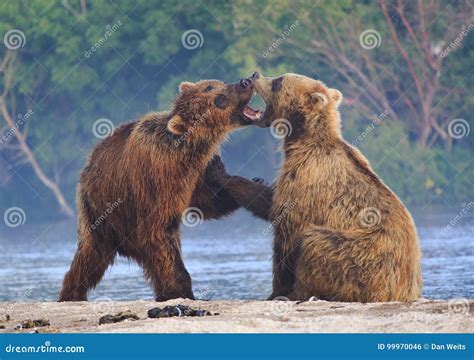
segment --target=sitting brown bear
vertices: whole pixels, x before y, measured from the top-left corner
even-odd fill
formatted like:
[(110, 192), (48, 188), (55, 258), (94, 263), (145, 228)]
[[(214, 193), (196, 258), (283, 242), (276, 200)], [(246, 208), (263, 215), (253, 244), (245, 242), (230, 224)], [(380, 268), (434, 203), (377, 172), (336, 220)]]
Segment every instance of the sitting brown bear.
[(383, 301), (411, 301), (420, 297), (422, 288), (419, 243), (415, 226), (410, 214), (399, 199), (372, 170), (366, 158), (356, 149), (343, 140), (340, 129), (340, 117), (338, 109), (343, 95), (337, 90), (326, 87), (323, 83), (301, 75), (287, 74), (274, 79), (261, 76), (257, 73), (253, 76), (256, 91), (262, 96), (266, 104), (265, 113), (256, 124), (262, 126), (286, 127), (287, 136), (284, 141), (284, 160), (276, 183), (272, 188), (261, 184), (252, 184), (253, 191), (242, 191), (237, 185), (245, 183), (246, 179), (236, 177), (228, 178), (224, 186), (237, 201), (258, 216), (272, 221), (274, 227), (273, 292), (270, 298), (283, 296), (293, 300), (303, 300), (315, 296), (325, 300), (370, 302)]
[(194, 298), (190, 276), (183, 263), (181, 252), (180, 225), (182, 217), (190, 207), (199, 208), (205, 218), (217, 218), (227, 214), (238, 208), (237, 204), (219, 184), (218, 178), (226, 172), (217, 153), (219, 145), (230, 131), (253, 123), (259, 114), (247, 105), (254, 91), (251, 79), (243, 79), (237, 83), (229, 85), (217, 80), (205, 80), (194, 84), (186, 82), (180, 85), (180, 91), (170, 112), (150, 113), (135, 121), (121, 126), (110, 136), (97, 145), (80, 177), (77, 194), (78, 222), (78, 248), (69, 271), (65, 276), (59, 301), (76, 301), (87, 300), (87, 291), (96, 286), (117, 254), (133, 259), (144, 268), (145, 277), (151, 281), (157, 302), (180, 297)]

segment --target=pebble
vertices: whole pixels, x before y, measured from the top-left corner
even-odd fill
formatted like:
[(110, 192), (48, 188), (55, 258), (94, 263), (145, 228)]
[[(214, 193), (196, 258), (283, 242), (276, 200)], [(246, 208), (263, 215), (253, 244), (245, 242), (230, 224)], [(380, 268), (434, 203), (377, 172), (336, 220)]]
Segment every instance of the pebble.
[(211, 311), (199, 309), (195, 309), (185, 305), (178, 305), (176, 306), (166, 306), (163, 308), (156, 307), (148, 310), (148, 318), (160, 318), (173, 317), (194, 316), (208, 316), (212, 315)]
[(117, 313), (117, 314), (112, 315), (110, 314), (103, 316), (99, 319), (99, 325), (106, 324), (121, 322), (127, 320), (139, 320), (139, 318), (136, 314), (131, 312), (130, 310), (125, 310), (127, 311)]

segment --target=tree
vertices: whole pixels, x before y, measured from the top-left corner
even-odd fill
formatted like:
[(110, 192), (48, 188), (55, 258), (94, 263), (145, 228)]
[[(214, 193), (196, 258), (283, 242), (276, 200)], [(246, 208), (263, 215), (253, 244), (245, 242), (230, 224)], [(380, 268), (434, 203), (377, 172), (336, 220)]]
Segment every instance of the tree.
[[(448, 56), (461, 56), (456, 53), (474, 27), (474, 11), (471, 1), (448, 2), (442, 1), (393, 1), (389, 3), (383, 0), (376, 2), (345, 1), (341, 2), (324, 1), (316, 3), (303, 1), (292, 4), (285, 2), (272, 2), (271, 7), (263, 7), (264, 16), (258, 11), (263, 32), (270, 32), (278, 45), (273, 51), (259, 56), (256, 60), (268, 65), (279, 61), (283, 56), (287, 59), (293, 57), (296, 63), (314, 73), (332, 73), (331, 81), (336, 82), (344, 89), (346, 102), (361, 116), (372, 119), (386, 113), (393, 120), (407, 123), (411, 132), (422, 146), (426, 147), (440, 139), (449, 145), (452, 140), (446, 130), (447, 122), (458, 114), (451, 112), (451, 117), (446, 116), (446, 106), (440, 106), (442, 99), (456, 90), (457, 83), (443, 84), (442, 77), (449, 74), (443, 63)], [(285, 27), (280, 25), (296, 21), (302, 24), (297, 29), (285, 36)], [(467, 78), (469, 69), (464, 69)], [(278, 39), (282, 39), (280, 47)]]
[[(38, 0), (28, 2), (8, 1), (0, 7), (0, 36), (12, 34), (10, 47), (0, 43), (0, 57), (3, 61), (0, 77), (2, 95), (2, 112), (0, 116), (0, 139), (6, 138), (0, 144), (0, 178), (11, 180), (0, 188), (2, 204), (15, 203), (23, 197), (27, 207), (32, 202), (20, 190), (25, 181), (40, 194), (45, 186), (53, 194), (44, 201), (56, 201), (65, 214), (70, 214), (77, 177), (92, 144), (100, 140), (92, 134), (93, 124), (100, 118), (110, 119), (114, 126), (133, 119), (138, 115), (157, 108), (166, 109), (181, 80), (198, 80), (202, 78), (230, 78), (231, 68), (224, 59), (210, 66), (228, 46), (223, 40), (223, 29), (231, 25), (223, 19), (228, 15), (219, 2), (203, 4), (191, 3), (185, 5), (169, 0), (137, 3), (133, 0), (125, 0), (118, 2), (83, 0), (68, 0), (48, 3)], [(184, 47), (182, 38), (186, 31), (194, 29), (202, 35), (202, 43), (194, 49)], [(16, 121), (18, 115), (27, 113), (30, 109), (33, 115), (26, 121)], [(26, 162), (34, 171), (29, 171), (27, 166), (21, 166)]]
[(52, 191), (62, 211), (68, 216), (72, 216), (73, 212), (71, 208), (68, 204), (59, 186), (58, 182), (50, 178), (44, 171), (30, 147), (26, 140), (26, 134), (13, 119), (17, 117), (10, 113), (7, 104), (7, 99), (10, 98), (11, 102), (15, 102), (14, 94), (11, 93), (11, 86), (14, 76), (15, 54), (8, 50), (2, 62), (1, 70), (5, 78), (3, 91), (0, 98), (1, 113), (9, 129), (8, 131), (14, 135), (18, 145), (16, 149), (21, 152), (33, 169), (38, 178), (46, 187)]

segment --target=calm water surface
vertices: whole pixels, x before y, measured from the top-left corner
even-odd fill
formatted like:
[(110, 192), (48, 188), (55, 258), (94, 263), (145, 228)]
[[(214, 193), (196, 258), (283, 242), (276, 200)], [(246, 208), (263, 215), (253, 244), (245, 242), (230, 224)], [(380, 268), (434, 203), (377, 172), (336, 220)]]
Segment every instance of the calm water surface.
[[(194, 292), (198, 298), (211, 299), (265, 299), (271, 292), (271, 235), (263, 235), (268, 224), (252, 217), (243, 210), (222, 221), (210, 221), (193, 228), (183, 228), (183, 251), (186, 265), (193, 279)], [(31, 224), (27, 222), (19, 228), (0, 227), (0, 301), (13, 300), (22, 301), (45, 300), (56, 300), (64, 274), (68, 269), (76, 248), (76, 230), (74, 221), (64, 221), (56, 223)], [(465, 216), (448, 230), (446, 226), (456, 217), (456, 213), (438, 211), (429, 213), (425, 212), (414, 212), (421, 241), (423, 257), (424, 297), (438, 299), (458, 297), (474, 298), (474, 261), (473, 242), (474, 216)], [(140, 270), (133, 262), (120, 258), (110, 267), (101, 283), (90, 295), (90, 300), (119, 300), (152, 299), (153, 295)]]

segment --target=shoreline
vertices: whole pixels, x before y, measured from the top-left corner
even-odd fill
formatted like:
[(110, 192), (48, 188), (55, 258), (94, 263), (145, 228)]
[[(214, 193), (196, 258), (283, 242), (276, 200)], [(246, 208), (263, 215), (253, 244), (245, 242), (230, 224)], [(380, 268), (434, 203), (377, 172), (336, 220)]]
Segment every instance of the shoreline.
[[(0, 326), (4, 326), (0, 333), (28, 333), (32, 332), (47, 333), (432, 333), (474, 333), (474, 300), (461, 299), (447, 300), (435, 300), (421, 299), (412, 303), (342, 303), (322, 301), (321, 300), (301, 303), (277, 301), (195, 301), (184, 299), (176, 299), (165, 302), (141, 301), (72, 302), (68, 303), (46, 302), (0, 302)], [(155, 307), (175, 306), (179, 304), (189, 306), (195, 309), (207, 310), (214, 315), (207, 316), (158, 318), (148, 318), (147, 311)], [(99, 320), (102, 316), (115, 314), (129, 310), (138, 316), (139, 320), (126, 320), (122, 322), (99, 325)], [(19, 323), (28, 320), (49, 320), (50, 325), (15, 330)]]

